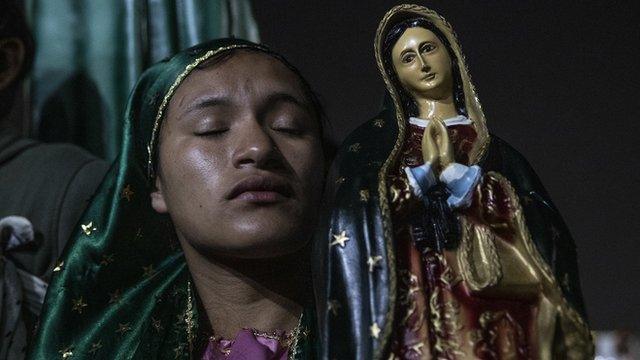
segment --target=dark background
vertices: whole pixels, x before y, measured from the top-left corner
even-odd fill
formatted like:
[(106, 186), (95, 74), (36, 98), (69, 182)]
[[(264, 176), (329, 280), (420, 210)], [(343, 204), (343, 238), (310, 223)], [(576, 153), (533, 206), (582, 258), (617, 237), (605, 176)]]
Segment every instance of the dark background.
[[(469, 1), (441, 0), (416, 3), (434, 8), (452, 24), (457, 33), (491, 130), (524, 154), (538, 173), (567, 222), (577, 244), (583, 289), (592, 327), (598, 330), (623, 328), (640, 331), (640, 224), (637, 213), (640, 178), (638, 167), (640, 104), (639, 64), (640, 31), (638, 1), (563, 2), (537, 1)], [(284, 55), (299, 68), (321, 97), (333, 127), (333, 138), (339, 143), (354, 128), (377, 113), (384, 87), (374, 61), (373, 42), (378, 22), (395, 1), (276, 1), (254, 0), (254, 13), (258, 23), (262, 41)]]

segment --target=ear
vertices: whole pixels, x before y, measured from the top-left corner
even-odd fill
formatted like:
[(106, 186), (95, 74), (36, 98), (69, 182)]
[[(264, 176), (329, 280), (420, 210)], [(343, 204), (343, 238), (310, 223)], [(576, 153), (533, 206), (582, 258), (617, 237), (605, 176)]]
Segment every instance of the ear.
[(168, 212), (166, 202), (164, 198), (162, 181), (159, 176), (156, 176), (155, 181), (155, 190), (151, 192), (150, 196), (151, 198), (151, 204), (154, 210), (159, 213), (163, 214)]
[(0, 40), (0, 91), (10, 86), (19, 75), (22, 69), (25, 53), (25, 47), (23, 43), (20, 39), (11, 37), (13, 38), (7, 38)]

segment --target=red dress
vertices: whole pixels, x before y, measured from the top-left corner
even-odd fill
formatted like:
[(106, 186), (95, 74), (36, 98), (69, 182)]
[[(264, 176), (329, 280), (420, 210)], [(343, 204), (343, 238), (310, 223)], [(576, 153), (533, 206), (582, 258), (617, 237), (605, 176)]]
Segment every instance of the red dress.
[[(495, 173), (485, 174), (475, 188), (471, 206), (455, 211), (461, 227), (462, 238), (457, 249), (441, 251), (427, 249), (423, 254), (418, 250), (414, 241), (418, 230), (415, 219), (426, 211), (422, 201), (413, 194), (404, 171), (405, 167), (422, 166), (421, 142), (424, 128), (414, 124), (407, 124), (407, 137), (398, 162), (389, 177), (397, 261), (399, 299), (396, 311), (396, 322), (392, 345), (392, 358), (409, 359), (457, 359), (470, 358), (493, 359), (522, 359), (537, 358), (538, 350), (535, 346), (541, 340), (534, 332), (544, 330), (536, 326), (535, 319), (541, 310), (540, 281), (536, 268), (531, 264), (520, 243), (522, 234), (517, 227), (517, 201), (510, 196), (508, 182)], [(468, 154), (477, 135), (471, 125), (454, 125), (447, 128), (454, 150), (456, 162), (468, 165)]]

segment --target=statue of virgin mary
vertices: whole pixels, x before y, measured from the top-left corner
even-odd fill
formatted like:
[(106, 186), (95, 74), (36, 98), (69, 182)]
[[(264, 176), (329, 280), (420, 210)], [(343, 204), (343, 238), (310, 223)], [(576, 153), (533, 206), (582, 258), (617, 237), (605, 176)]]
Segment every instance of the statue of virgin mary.
[(335, 187), (328, 196), (329, 212), (315, 242), (319, 261), (315, 274), (322, 359), (582, 359), (592, 357), (593, 349), (580, 290), (574, 242), (560, 214), (527, 161), (507, 143), (488, 132), (484, 114), (451, 26), (433, 10), (414, 5), (402, 5), (392, 8), (381, 21), (375, 39), (376, 60), (388, 92), (383, 112), (354, 131), (346, 140), (335, 165)]

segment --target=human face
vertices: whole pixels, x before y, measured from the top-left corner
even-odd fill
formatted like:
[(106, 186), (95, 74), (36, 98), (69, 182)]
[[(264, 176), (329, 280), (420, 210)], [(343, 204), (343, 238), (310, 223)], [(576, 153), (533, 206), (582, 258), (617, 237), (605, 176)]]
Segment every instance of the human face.
[(193, 71), (179, 87), (169, 103), (165, 121), (162, 126), (159, 145), (159, 168), (156, 184), (157, 191), (152, 194), (152, 205), (159, 213), (169, 213), (183, 247), (188, 245), (204, 255), (240, 258), (265, 258), (289, 254), (303, 247), (312, 231), (322, 189), (324, 166), (319, 125), (302, 91), (299, 78), (278, 60), (265, 54), (251, 51), (238, 51), (221, 63)]
[(435, 100), (440, 100), (452, 96), (452, 89), (453, 83), (452, 78), (451, 59), (445, 46), (433, 32), (421, 27), (414, 27), (406, 30), (394, 45), (391, 53), (393, 65), (402, 86), (415, 98), (423, 98)]

